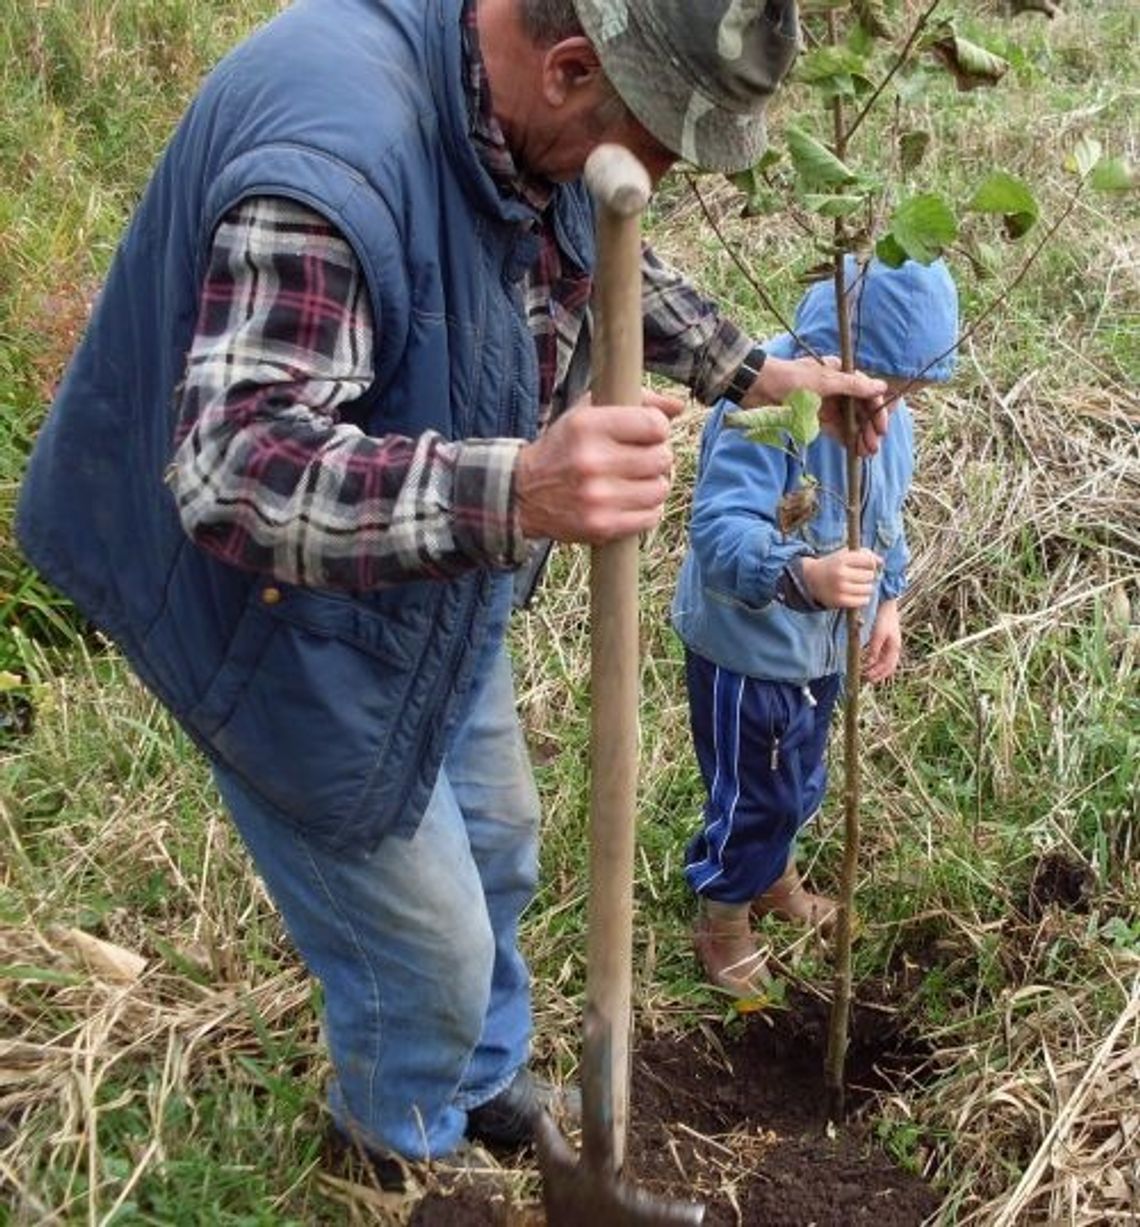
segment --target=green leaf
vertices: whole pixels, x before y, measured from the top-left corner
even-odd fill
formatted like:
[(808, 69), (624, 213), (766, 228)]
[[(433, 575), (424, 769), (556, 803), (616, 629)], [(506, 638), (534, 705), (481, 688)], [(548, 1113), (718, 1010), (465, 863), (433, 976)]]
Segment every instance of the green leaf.
[(785, 201), (779, 192), (769, 189), (764, 189), (749, 196), (742, 208), (740, 216), (744, 218), (748, 218), (773, 215), (781, 212), (785, 206)]
[(821, 46), (807, 53), (797, 64), (795, 70), (795, 79), (820, 90), (823, 101), (830, 101), (833, 97), (853, 98), (873, 88), (869, 64), (864, 56), (852, 46)]
[(82, 984), (83, 977), (74, 973), (24, 964), (0, 964), (0, 980), (9, 980), (68, 986)]
[(1065, 168), (1083, 178), (1087, 177), (1102, 156), (1102, 147), (1100, 142), (1094, 138), (1082, 138), (1065, 161)]
[(803, 187), (808, 190), (830, 187), (853, 182), (857, 177), (830, 149), (801, 129), (790, 125), (786, 130), (787, 145), (798, 177)]
[(743, 431), (749, 440), (767, 446), (783, 447), (785, 433), (800, 447), (806, 446), (819, 435), (819, 421), (818, 416), (821, 400), (816, 393), (803, 389), (797, 389), (790, 394), (782, 405), (735, 410), (725, 414), (724, 421), (726, 426)]
[(935, 193), (922, 193), (903, 200), (893, 212), (890, 223), (890, 232), (895, 242), (905, 253), (907, 257), (923, 264), (929, 264), (940, 256), (943, 248), (957, 237), (958, 225), (953, 212), (943, 197)]
[(1134, 926), (1129, 924), (1123, 917), (1115, 916), (1109, 918), (1099, 930), (1099, 935), (1118, 949), (1135, 949), (1140, 950), (1140, 923)]
[(816, 87), (819, 92), (819, 98), (822, 103), (829, 104), (837, 98), (847, 100), (854, 100), (857, 93), (855, 81), (852, 77), (847, 76), (819, 83)]
[(782, 155), (779, 149), (773, 146), (769, 145), (761, 155), (754, 168), (758, 173), (762, 173), (770, 169), (781, 161)]
[(932, 137), (928, 130), (916, 129), (902, 133), (899, 138), (899, 147), (901, 166), (904, 171), (914, 170), (922, 161), (929, 147)]
[(984, 86), (996, 84), (1010, 67), (1008, 60), (958, 35), (948, 22), (941, 28), (941, 36), (930, 44), (930, 48), (953, 75), (959, 91), (968, 91)]
[(1125, 159), (1118, 157), (1104, 157), (1099, 160), (1093, 168), (1089, 176), (1089, 185), (1097, 190), (1114, 192), (1130, 190), (1137, 185), (1135, 172)]
[(866, 56), (870, 54), (874, 46), (874, 39), (870, 31), (857, 21), (851, 28), (846, 39), (847, 46), (858, 55)]
[(892, 268), (899, 268), (904, 264), (908, 255), (895, 238), (893, 234), (888, 231), (881, 236), (875, 246), (875, 254), (881, 262)]
[(874, 92), (875, 84), (872, 79), (861, 74), (854, 74), (851, 79), (854, 89), (855, 96), (862, 96)]
[(881, 192), (883, 188), (883, 182), (880, 177), (866, 173), (858, 173), (850, 183), (844, 186), (849, 194), (857, 192), (865, 196)]
[(1004, 171), (998, 170), (990, 173), (977, 189), (966, 207), (971, 211), (1002, 215), (1006, 232), (1011, 239), (1020, 238), (1029, 231), (1039, 218), (1039, 208), (1031, 190), (1024, 181)]
[(24, 680), (21, 676), (6, 670), (0, 670), (0, 693), (8, 692), (19, 688), (24, 685)]
[(195, 984), (204, 985), (211, 982), (211, 974), (208, 968), (198, 963), (178, 950), (171, 944), (153, 935), (151, 939), (158, 953), (167, 964), (182, 976)]
[(752, 217), (779, 212), (783, 205), (781, 195), (769, 187), (755, 166), (746, 171), (730, 174), (725, 177), (747, 197), (741, 212), (742, 217)]
[(1080, 140), (1065, 160), (1064, 169), (1088, 181), (1090, 186), (1100, 191), (1126, 191), (1136, 186), (1135, 172), (1126, 160), (1120, 157), (1103, 155), (1101, 143), (1094, 138), (1086, 137)]
[(1023, 180), (1003, 170), (996, 170), (991, 172), (975, 191), (967, 207), (974, 211), (1005, 214), (1036, 211), (1036, 203), (1028, 186)]
[(866, 205), (866, 197), (861, 195), (839, 194), (834, 195), (809, 193), (802, 197), (803, 204), (811, 212), (824, 217), (846, 217), (858, 211)]

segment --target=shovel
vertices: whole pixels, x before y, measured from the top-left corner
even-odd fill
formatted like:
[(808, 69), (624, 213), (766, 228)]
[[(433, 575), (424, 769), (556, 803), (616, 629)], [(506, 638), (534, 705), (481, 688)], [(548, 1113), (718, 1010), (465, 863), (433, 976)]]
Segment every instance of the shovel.
[[(582, 1097), (582, 1152), (579, 1160), (548, 1115), (540, 1117), (536, 1139), (548, 1227), (663, 1227), (701, 1224), (705, 1207), (695, 1203), (664, 1201), (621, 1180), (629, 1112), (634, 842), (639, 715), (638, 538), (634, 536), (593, 549), (591, 561), (591, 776), (586, 996), (581, 1067)], [(652, 187), (643, 165), (623, 146), (601, 145), (591, 154), (584, 173), (597, 205), (596, 328), (592, 393), (595, 404), (640, 404), (643, 348), (640, 255), (640, 219)]]

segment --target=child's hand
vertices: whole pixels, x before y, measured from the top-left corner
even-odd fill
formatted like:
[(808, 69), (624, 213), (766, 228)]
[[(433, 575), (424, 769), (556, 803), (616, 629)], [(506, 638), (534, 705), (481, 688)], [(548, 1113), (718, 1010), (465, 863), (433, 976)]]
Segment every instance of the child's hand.
[(881, 560), (873, 550), (867, 549), (852, 550), (844, 548), (818, 558), (805, 557), (803, 561), (803, 578), (810, 594), (817, 604), (830, 608), (858, 608), (869, 604), (874, 591)]
[(901, 634), (897, 600), (883, 600), (879, 605), (871, 635), (864, 652), (862, 673), (863, 679), (871, 683), (878, 683), (891, 677), (897, 669), (901, 654)]

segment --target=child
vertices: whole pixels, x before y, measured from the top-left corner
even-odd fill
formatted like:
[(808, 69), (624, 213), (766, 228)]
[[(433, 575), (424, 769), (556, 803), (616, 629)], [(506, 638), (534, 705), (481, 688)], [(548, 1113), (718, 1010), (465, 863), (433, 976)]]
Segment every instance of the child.
[[(688, 551), (682, 565), (672, 611), (673, 625), (686, 646), (686, 673), (693, 741), (707, 794), (702, 827), (687, 846), (685, 874), (700, 903), (693, 941), (709, 981), (737, 996), (754, 996), (765, 984), (764, 960), (752, 932), (751, 917), (769, 913), (827, 929), (834, 919), (835, 903), (807, 892), (794, 866), (795, 833), (816, 813), (825, 795), (827, 735), (846, 660), (846, 609), (863, 610), (863, 678), (876, 683), (894, 674), (901, 648), (897, 602), (906, 585), (907, 548), (900, 514), (913, 470), (913, 419), (900, 400), (878, 455), (863, 461), (861, 549), (846, 549), (846, 452), (835, 439), (822, 434), (797, 458), (792, 449), (758, 445), (722, 422), (733, 403), (722, 400), (711, 413), (702, 437)], [(874, 261), (864, 268), (848, 256), (846, 285), (857, 367), (887, 379), (896, 391), (911, 383), (948, 380), (957, 332), (957, 294), (945, 265), (907, 262), (896, 270)], [(796, 312), (795, 333), (818, 354), (839, 351), (833, 282), (810, 287)], [(818, 509), (797, 527), (790, 522), (787, 496), (801, 490), (805, 472), (817, 481)], [(793, 358), (807, 352), (786, 333), (763, 347), (770, 354)]]

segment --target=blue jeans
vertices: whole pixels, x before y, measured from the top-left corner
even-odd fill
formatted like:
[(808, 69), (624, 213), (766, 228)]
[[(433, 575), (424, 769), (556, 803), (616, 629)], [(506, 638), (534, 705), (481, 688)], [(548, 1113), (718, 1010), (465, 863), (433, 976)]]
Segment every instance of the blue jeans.
[(518, 920), (536, 888), (539, 802), (517, 715), (508, 654), (500, 643), (490, 655), (466, 714), (454, 735), (427, 809), (413, 837), (386, 837), (372, 854), (331, 853), (270, 812), (230, 772), (214, 768), (219, 790), (302, 956), (324, 988), (328, 1042), (335, 1075), (329, 1098), (334, 1120), (367, 1141), (419, 1160), (452, 1152), (465, 1134), (466, 1112), (504, 1089), (527, 1059), (531, 1028), (529, 974), (517, 944)]
[(739, 904), (762, 894), (781, 876), (791, 855), (796, 834), (822, 805), (827, 785), (826, 752), (830, 723), (840, 688), (839, 674), (817, 679), (804, 686), (749, 677), (724, 669), (692, 652), (686, 652), (686, 676), (694, 747), (707, 794), (702, 826), (686, 848), (685, 875), (691, 889), (710, 900)]

